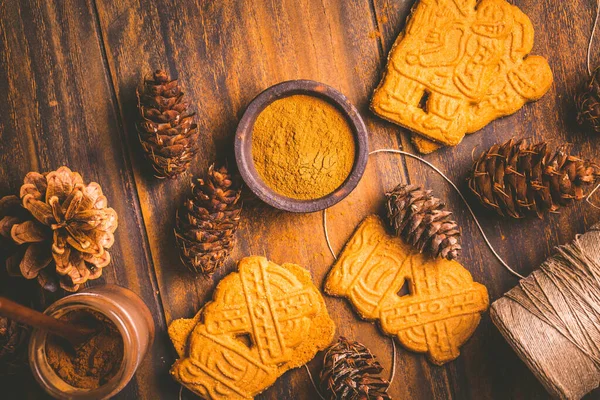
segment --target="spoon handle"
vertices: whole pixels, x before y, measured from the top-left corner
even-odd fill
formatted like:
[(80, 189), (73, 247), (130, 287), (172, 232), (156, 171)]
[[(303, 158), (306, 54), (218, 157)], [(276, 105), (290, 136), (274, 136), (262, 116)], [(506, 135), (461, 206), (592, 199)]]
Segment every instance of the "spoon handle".
[(76, 345), (86, 340), (90, 335), (94, 333), (94, 330), (83, 327), (79, 327), (58, 319), (49, 316), (32, 309), (24, 306), (4, 297), (0, 296), (0, 315), (29, 326), (40, 329), (61, 337), (67, 340), (75, 346)]

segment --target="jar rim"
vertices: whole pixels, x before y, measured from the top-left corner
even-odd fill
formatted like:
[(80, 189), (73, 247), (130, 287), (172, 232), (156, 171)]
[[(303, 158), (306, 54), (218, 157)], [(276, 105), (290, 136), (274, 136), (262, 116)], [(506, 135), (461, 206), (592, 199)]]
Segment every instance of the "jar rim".
[[(123, 339), (123, 357), (118, 372), (105, 384), (95, 389), (82, 389), (71, 385), (60, 377), (48, 363), (45, 350), (48, 333), (37, 329), (33, 330), (29, 345), (29, 354), (30, 364), (33, 374), (40, 385), (51, 395), (58, 398), (64, 397), (65, 393), (54, 384), (53, 379), (62, 382), (69, 387), (69, 398), (88, 399), (104, 399), (112, 397), (124, 388), (134, 375), (136, 363), (135, 357), (132, 356), (134, 352), (134, 340), (127, 327), (127, 321), (121, 315), (124, 311), (121, 306), (110, 299), (95, 293), (80, 292), (58, 300), (47, 308), (43, 313), (52, 316), (63, 315), (76, 310), (86, 309), (100, 313), (114, 323)], [(49, 368), (41, 369), (39, 363), (47, 363)], [(47, 372), (54, 375), (47, 376)]]

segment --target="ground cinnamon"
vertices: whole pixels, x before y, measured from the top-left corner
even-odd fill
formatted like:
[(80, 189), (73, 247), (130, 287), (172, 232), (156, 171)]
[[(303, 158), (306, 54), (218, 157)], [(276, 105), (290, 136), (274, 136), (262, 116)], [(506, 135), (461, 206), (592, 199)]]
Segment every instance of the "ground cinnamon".
[(344, 115), (332, 104), (315, 96), (301, 95), (293, 95), (273, 102), (260, 113), (255, 122), (252, 134), (252, 152), (254, 165), (263, 181), (275, 191), (287, 197), (306, 200), (320, 198), (333, 192), (345, 181), (352, 169), (355, 157), (355, 142), (352, 129)]
[(71, 345), (60, 338), (51, 336), (47, 339), (46, 350), (47, 358), (50, 365), (61, 378), (72, 386), (83, 389), (95, 389), (104, 385), (119, 371), (123, 358), (124, 347), (122, 337), (114, 323), (100, 313), (84, 310), (77, 310), (64, 315), (61, 319), (97, 329), (97, 333), (93, 335), (84, 343), (73, 349)]

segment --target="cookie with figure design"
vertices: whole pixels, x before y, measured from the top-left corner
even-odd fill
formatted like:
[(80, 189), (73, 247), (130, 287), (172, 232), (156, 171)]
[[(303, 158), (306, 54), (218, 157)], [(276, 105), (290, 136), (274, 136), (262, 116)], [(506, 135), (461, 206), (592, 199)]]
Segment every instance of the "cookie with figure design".
[(221, 280), (216, 289), (212, 301), (205, 305), (193, 319), (176, 320), (169, 327), (169, 335), (180, 357), (171, 369), (171, 373), (177, 381), (201, 397), (209, 399), (251, 399), (274, 383), (285, 371), (305, 364), (313, 358), (317, 352), (326, 348), (333, 339), (335, 326), (326, 309), (324, 301), (318, 289), (314, 285), (307, 270), (295, 264), (284, 264), (280, 266), (262, 257), (253, 256), (242, 259), (238, 264), (238, 271), (230, 274)]
[[(458, 262), (445, 259), (431, 259), (417, 252), (399, 238), (388, 234), (381, 220), (375, 216), (369, 216), (358, 227), (329, 273), (325, 285), (325, 292), (334, 296), (347, 298), (362, 319), (378, 321), (384, 333), (396, 337), (403, 346), (412, 351), (426, 353), (433, 363), (441, 365), (458, 357), (460, 348), (474, 332), (480, 321), (480, 313), (488, 309), (489, 303), (487, 289), (482, 285), (473, 281), (471, 274)], [(409, 294), (398, 295), (406, 284)]]
[[(539, 56), (528, 56), (533, 46), (534, 31), (530, 20), (519, 8), (503, 0), (420, 0), (414, 8), (404, 32), (399, 35), (390, 52), (385, 73), (372, 98), (371, 109), (380, 116), (407, 128), (436, 144), (454, 146), (460, 142), (466, 133), (471, 133), (482, 128), (494, 119), (514, 113), (527, 102), (539, 99), (549, 90), (553, 80), (552, 72), (546, 60)], [(435, 151), (436, 145), (417, 140), (417, 147), (424, 152)]]

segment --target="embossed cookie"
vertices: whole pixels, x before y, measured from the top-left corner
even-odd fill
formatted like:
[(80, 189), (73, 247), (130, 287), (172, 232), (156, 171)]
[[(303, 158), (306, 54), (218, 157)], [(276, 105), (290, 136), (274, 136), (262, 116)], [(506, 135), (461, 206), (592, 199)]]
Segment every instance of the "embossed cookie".
[(217, 286), (213, 298), (193, 319), (176, 320), (169, 327), (169, 335), (180, 357), (171, 369), (171, 373), (177, 381), (201, 397), (209, 399), (250, 399), (270, 386), (287, 370), (303, 365), (312, 359), (317, 351), (325, 349), (333, 339), (335, 326), (328, 314), (322, 296), (312, 282), (309, 272), (298, 265), (290, 264), (277, 265), (263, 257), (248, 257), (241, 260), (238, 265), (239, 272), (228, 275)]
[[(385, 333), (396, 336), (401, 344), (409, 350), (426, 353), (433, 363), (441, 365), (458, 357), (460, 346), (472, 335), (480, 320), (480, 313), (488, 309), (489, 301), (485, 286), (474, 282), (469, 272), (457, 262), (444, 259), (430, 259), (414, 251), (399, 238), (389, 235), (380, 219), (375, 216), (369, 216), (361, 224), (346, 245), (342, 253), (328, 275), (325, 286), (325, 292), (333, 296), (346, 297), (363, 319), (377, 320)], [(397, 293), (407, 284), (409, 293), (401, 296)]]
[[(494, 119), (514, 113), (527, 102), (539, 99), (550, 88), (553, 78), (549, 65), (543, 57), (526, 55), (532, 50), (534, 32), (529, 18), (515, 6), (503, 0), (420, 0), (415, 7), (405, 30), (397, 39), (389, 55), (385, 74), (372, 98), (371, 109), (382, 117), (405, 127), (436, 143), (453, 146), (459, 143), (466, 133), (477, 131)], [(434, 150), (433, 144), (417, 143), (426, 152)]]

